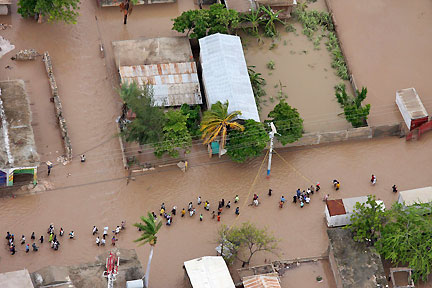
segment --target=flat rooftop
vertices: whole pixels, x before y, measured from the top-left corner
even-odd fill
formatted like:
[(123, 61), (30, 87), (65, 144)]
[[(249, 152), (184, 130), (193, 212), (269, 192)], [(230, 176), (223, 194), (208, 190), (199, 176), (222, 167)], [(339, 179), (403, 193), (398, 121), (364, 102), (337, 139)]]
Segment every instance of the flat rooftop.
[(408, 88), (406, 89), (398, 90), (397, 93), (410, 116), (411, 119), (417, 119), (421, 118), (428, 117), (428, 114), (420, 98), (415, 89), (416, 88)]
[(11, 81), (0, 81), (0, 168), (31, 167), (39, 165), (39, 156), (36, 149), (33, 131), (31, 124), (32, 120), (32, 116), (28, 97), (25, 91), (25, 85), (23, 80), (13, 80)]
[[(352, 237), (352, 233), (348, 230), (341, 228), (333, 228), (327, 229), (330, 245), (330, 261), (335, 278), (339, 283), (338, 287), (351, 288), (388, 287), (388, 283), (381, 260), (380, 255), (371, 248), (362, 243), (355, 242)], [(332, 261), (334, 255), (334, 262)]]
[(121, 66), (134, 66), (139, 65), (160, 64), (184, 62), (193, 62), (193, 56), (189, 40), (187, 37), (162, 37), (158, 38), (148, 38), (132, 40), (114, 41), (112, 43), (116, 66), (118, 68)]
[(0, 276), (0, 287), (5, 288), (18, 288), (16, 287), (25, 288), (32, 288), (34, 287), (29, 274), (28, 270), (24, 269), (25, 270), (20, 270), (11, 272), (1, 273)]

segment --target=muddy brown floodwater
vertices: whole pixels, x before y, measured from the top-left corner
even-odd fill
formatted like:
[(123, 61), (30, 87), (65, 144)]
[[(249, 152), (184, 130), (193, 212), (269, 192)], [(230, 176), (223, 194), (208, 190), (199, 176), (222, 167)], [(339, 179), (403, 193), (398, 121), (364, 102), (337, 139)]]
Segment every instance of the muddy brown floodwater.
[(395, 103), (395, 95), (397, 90), (411, 87), (415, 87), (427, 111), (431, 114), (432, 108), (432, 87), (428, 78), (432, 64), (432, 58), (430, 54), (432, 50), (432, 2), (428, 0), (407, 1), (399, 0), (382, 0), (378, 1), (370, 0), (363, 1), (347, 0), (328, 0), (338, 26), (337, 31), (350, 67), (355, 77), (358, 86), (368, 86), (368, 96), (365, 102), (371, 104), (371, 113), (369, 122), (372, 126), (403, 121)]
[[(344, 81), (335, 74), (335, 70), (331, 66), (331, 56), (325, 45), (326, 37), (322, 39), (318, 49), (314, 49), (314, 44), (302, 33), (303, 29), (301, 23), (291, 19), (286, 22), (294, 26), (296, 32), (286, 32), (283, 25), (278, 25), (279, 38), (273, 40), (262, 35), (258, 38), (241, 33), (247, 65), (256, 66), (255, 71), (261, 73), (267, 84), (264, 88), (267, 94), (262, 100), (260, 115), (261, 120), (265, 120), (269, 112), (279, 103), (280, 91), (286, 96), (286, 102), (297, 109), (304, 120), (304, 132), (322, 132), (344, 130), (352, 127), (342, 115), (343, 111), (336, 100), (334, 86)], [(309, 5), (309, 10), (327, 11), (324, 0), (320, 0)], [(275, 62), (274, 69), (268, 69), (267, 64), (271, 61)], [(345, 81), (347, 92), (352, 94), (349, 82)]]
[[(250, 221), (261, 227), (266, 226), (280, 239), (280, 259), (320, 256), (325, 253), (328, 244), (324, 219), (324, 205), (321, 198), (324, 193), (329, 193), (331, 198), (359, 196), (374, 193), (389, 206), (398, 198), (391, 191), (391, 186), (396, 183), (401, 190), (431, 185), (430, 171), (432, 167), (432, 134), (426, 134), (420, 141), (410, 142), (397, 138), (387, 138), (311, 148), (280, 150), (274, 156), (270, 180), (265, 178), (265, 164), (262, 157), (245, 164), (235, 164), (226, 159), (207, 159), (205, 154), (191, 154), (189, 169), (185, 174), (176, 168), (167, 167), (139, 176), (128, 184), (125, 178), (115, 124), (121, 102), (115, 91), (118, 79), (110, 46), (111, 41), (131, 38), (178, 35), (170, 30), (169, 19), (194, 6), (191, 0), (179, 0), (176, 4), (135, 7), (126, 27), (122, 23), (122, 16), (117, 7), (100, 10), (93, 1), (83, 1), (78, 25), (46, 24), (39, 25), (30, 20), (23, 20), (18, 16), (14, 4), (12, 17), (0, 17), (0, 22), (12, 23), (13, 27), (1, 33), (19, 49), (35, 48), (40, 52), (49, 50), (75, 154), (86, 153), (87, 162), (81, 163), (75, 160), (67, 166), (56, 165), (48, 179), (43, 164), (38, 175), (42, 183), (47, 181), (54, 189), (33, 195), (0, 199), (0, 236), (9, 231), (19, 237), (24, 234), (29, 238), (31, 232), (45, 235), (49, 223), (53, 222), (58, 230), (62, 226), (66, 232), (75, 231), (76, 240), (62, 239), (60, 251), (52, 251), (45, 242), (39, 252), (26, 254), (20, 244), (16, 256), (9, 255), (5, 241), (0, 247), (0, 272), (26, 268), (33, 271), (48, 265), (63, 265), (87, 262), (111, 247), (96, 247), (91, 231), (93, 225), (113, 228), (123, 220), (127, 221), (127, 229), (119, 235), (118, 247), (136, 249), (143, 266), (147, 264), (148, 246), (138, 247), (132, 242), (140, 235), (131, 225), (148, 211), (157, 211), (163, 201), (168, 208), (176, 205), (179, 210), (200, 196), (214, 207), (219, 199), (232, 200), (237, 193), (240, 197), (240, 217), (235, 217), (233, 209), (223, 211), (221, 224), (212, 220), (209, 213), (198, 207), (198, 213), (204, 213), (204, 221), (200, 222), (197, 216), (182, 218), (176, 216), (171, 227), (164, 226), (161, 230), (153, 259), (150, 281), (151, 287), (186, 287), (182, 262), (205, 255), (215, 255), (216, 230), (223, 224), (232, 225)], [(55, 161), (57, 156), (63, 154), (61, 141), (52, 106), (47, 78), (42, 61), (20, 63), (9, 60), (11, 52), (0, 60), (0, 79), (17, 78), (25, 79), (31, 100), (37, 147), (43, 161)], [(278, 199), (282, 194), (289, 199), (298, 187), (305, 188), (315, 181), (321, 181), (322, 191), (312, 197), (311, 203), (302, 209), (289, 202), (283, 209), (278, 209)], [(308, 274), (301, 270), (292, 270), (283, 277), (283, 287), (291, 287), (294, 282), (306, 288), (316, 287), (313, 281), (302, 281)], [(277, 260), (275, 255), (259, 254), (252, 260), (252, 265), (262, 264), (266, 260)], [(262, 202), (258, 208), (247, 206), (253, 193), (258, 193)], [(340, 193), (331, 190), (331, 181), (336, 178), (342, 183)], [(106, 50), (106, 58), (99, 57), (99, 45), (102, 41)], [(372, 188), (369, 181), (371, 173), (377, 175), (378, 183)], [(327, 273), (325, 266), (313, 268), (316, 273)], [(275, 194), (270, 199), (265, 193), (271, 187)], [(11, 70), (3, 69), (6, 65), (13, 66)]]

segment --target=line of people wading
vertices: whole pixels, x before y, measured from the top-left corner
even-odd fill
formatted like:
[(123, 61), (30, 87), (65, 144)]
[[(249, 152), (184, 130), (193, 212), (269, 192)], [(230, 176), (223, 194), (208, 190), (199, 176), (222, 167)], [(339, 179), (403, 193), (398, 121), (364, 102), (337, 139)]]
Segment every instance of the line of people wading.
[[(306, 204), (310, 204), (311, 196), (320, 191), (321, 187), (318, 181), (315, 186), (313, 185), (303, 190), (302, 191), (299, 187), (296, 192), (292, 197), (292, 203), (296, 204), (298, 203), (302, 209)], [(187, 211), (184, 207), (180, 212), (181, 217), (188, 215), (193, 218), (197, 212), (197, 208), (203, 204), (204, 210), (208, 212), (211, 211), (210, 206), (210, 202), (206, 200), (203, 203), (200, 195), (198, 197), (196, 202), (197, 206), (194, 206), (192, 202), (189, 202)], [(169, 214), (164, 203), (162, 203), (160, 208), (159, 215), (165, 219), (167, 227), (173, 225), (173, 218), (177, 213), (177, 206), (173, 206)], [(225, 209), (227, 210), (231, 208), (231, 200), (225, 203), (225, 199), (221, 199), (218, 204), (217, 210), (213, 210), (210, 217), (220, 222), (222, 213)], [(257, 207), (260, 203), (259, 196), (255, 193), (249, 206)], [(335, 179), (332, 182), (334, 190), (339, 192), (340, 188), (340, 184), (339, 180)], [(282, 208), (287, 200), (283, 194), (278, 203), (280, 208)], [(373, 173), (370, 181), (372, 185), (376, 185), (377, 179)], [(240, 201), (239, 195), (236, 195), (233, 200), (234, 204), (236, 204)], [(237, 215), (240, 215), (240, 208), (238, 205), (233, 212)], [(324, 194), (322, 199), (324, 202), (328, 200), (330, 194)], [(203, 221), (204, 217), (203, 213), (199, 213), (199, 222)], [(397, 191), (397, 186), (393, 184), (392, 190), (395, 194)], [(158, 219), (157, 215), (153, 211), (152, 214), (155, 221)], [(268, 194), (269, 198), (273, 194), (273, 190), (269, 189)]]
[[(46, 240), (43, 234), (36, 241), (36, 236), (35, 232), (32, 232), (29, 243), (27, 241), (25, 235), (22, 235), (19, 241), (21, 245), (25, 247), (25, 252), (28, 253), (31, 248), (33, 252), (37, 252), (40, 248), (36, 244), (38, 240), (42, 245)], [(47, 230), (48, 237), (46, 236), (50, 245), (53, 250), (57, 251), (60, 246), (60, 242), (58, 237), (53, 223), (52, 222)], [(15, 236), (8, 231), (5, 238), (6, 238), (11, 255), (15, 255), (17, 251), (16, 241)], [(118, 226), (112, 231), (113, 235), (111, 239), (111, 243), (114, 247), (117, 240), (119, 239), (115, 237), (120, 233), (120, 231), (125, 229), (126, 222), (122, 220), (121, 225), (122, 226)], [(96, 246), (105, 246), (108, 233), (108, 227), (104, 227), (104, 230), (102, 238), (96, 237)], [(75, 239), (75, 233), (72, 229), (66, 237), (69, 237), (69, 239)], [(63, 228), (61, 227), (58, 233), (59, 237), (63, 237), (65, 232)], [(98, 228), (95, 226), (93, 226), (92, 233), (94, 235), (98, 234)]]

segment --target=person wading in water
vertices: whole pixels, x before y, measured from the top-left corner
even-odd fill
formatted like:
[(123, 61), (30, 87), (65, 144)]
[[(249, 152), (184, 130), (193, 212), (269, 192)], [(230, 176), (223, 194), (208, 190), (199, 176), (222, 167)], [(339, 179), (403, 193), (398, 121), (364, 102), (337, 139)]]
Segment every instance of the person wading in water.
[(127, 16), (131, 14), (132, 12), (132, 6), (133, 6), (130, 0), (124, 0), (120, 5), (121, 10), (124, 14), (124, 24), (127, 24)]

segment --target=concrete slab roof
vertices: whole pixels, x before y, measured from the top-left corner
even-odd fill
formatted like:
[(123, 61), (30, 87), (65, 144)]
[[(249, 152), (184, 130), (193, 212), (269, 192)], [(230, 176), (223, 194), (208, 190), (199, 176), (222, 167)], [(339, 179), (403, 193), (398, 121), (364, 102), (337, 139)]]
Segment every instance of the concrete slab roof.
[(153, 99), (156, 106), (179, 106), (183, 104), (193, 105), (202, 104), (202, 99), (196, 65), (195, 62), (184, 62), (182, 63), (156, 64), (147, 65), (123, 66), (119, 68), (122, 83), (125, 82), (130, 84), (134, 82), (140, 86), (149, 85), (153, 85)]
[(160, 38), (150, 38), (133, 40), (117, 41), (112, 42), (116, 66), (118, 68), (121, 66), (127, 66), (142, 65), (187, 62), (193, 62), (193, 57), (189, 39), (186, 37), (162, 37)]
[(32, 118), (28, 97), (25, 91), (24, 81), (20, 80), (13, 80), (11, 81), (0, 81), (0, 168), (29, 167), (33, 167), (38, 165), (39, 159), (36, 149), (33, 131), (31, 124)]
[(380, 256), (373, 248), (369, 247), (362, 243), (355, 242), (352, 237), (352, 233), (348, 230), (340, 228), (332, 228), (326, 230), (329, 238), (331, 259), (334, 256), (336, 267), (332, 267), (333, 272), (338, 283), (338, 287), (351, 288), (388, 287), (388, 283), (381, 260)]
[(411, 119), (417, 119), (421, 118), (428, 117), (428, 114), (415, 88), (409, 88), (405, 89), (402, 89), (397, 91), (396, 93), (398, 97), (400, 97), (401, 102), (404, 106)]
[(11, 272), (1, 273), (0, 276), (0, 287), (5, 288), (14, 288), (18, 287), (23, 288), (32, 288), (34, 287), (29, 274), (28, 270), (24, 269), (25, 270), (20, 270)]

